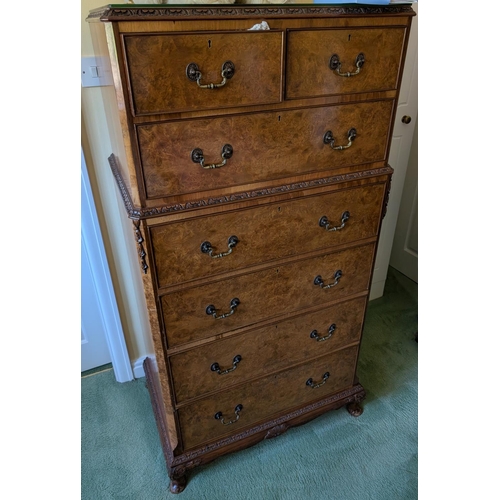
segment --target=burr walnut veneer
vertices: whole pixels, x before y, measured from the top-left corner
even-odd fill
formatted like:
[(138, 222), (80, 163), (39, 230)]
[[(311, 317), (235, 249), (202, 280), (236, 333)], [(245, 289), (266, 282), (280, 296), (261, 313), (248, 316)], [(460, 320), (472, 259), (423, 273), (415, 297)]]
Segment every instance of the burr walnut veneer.
[[(145, 363), (146, 376), (173, 492), (183, 491), (188, 470), (306, 422), (327, 411), (345, 405), (351, 414), (359, 417), (365, 393), (355, 374), (380, 226), (387, 206), (392, 170), (387, 160), (412, 15), (411, 6), (293, 5), (243, 6), (210, 5), (204, 6), (112, 5), (90, 12), (89, 19), (97, 55), (110, 59), (116, 92), (115, 108), (108, 103), (109, 123), (120, 123), (121, 133), (108, 159), (135, 233), (155, 352)], [(269, 30), (249, 29), (264, 20)]]

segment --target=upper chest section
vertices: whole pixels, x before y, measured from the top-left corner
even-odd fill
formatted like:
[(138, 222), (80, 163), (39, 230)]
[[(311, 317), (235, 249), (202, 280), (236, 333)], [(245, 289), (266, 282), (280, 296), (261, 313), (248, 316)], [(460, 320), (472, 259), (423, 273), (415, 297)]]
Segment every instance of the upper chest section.
[(295, 8), (271, 8), (239, 9), (178, 9), (151, 9), (149, 14), (109, 17), (117, 20), (113, 25), (113, 34), (129, 113), (137, 123), (147, 120), (219, 113), (230, 113), (234, 111), (308, 106), (326, 102), (333, 103), (393, 96), (400, 79), (405, 40), (411, 15), (394, 9), (310, 8), (304, 6)]

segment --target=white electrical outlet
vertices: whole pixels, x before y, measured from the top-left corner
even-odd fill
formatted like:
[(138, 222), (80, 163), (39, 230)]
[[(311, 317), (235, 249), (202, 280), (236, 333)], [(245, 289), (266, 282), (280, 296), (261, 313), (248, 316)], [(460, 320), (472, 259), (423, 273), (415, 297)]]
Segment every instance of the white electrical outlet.
[(102, 58), (90, 57), (82, 57), (81, 62), (81, 77), (82, 87), (108, 86), (113, 84), (111, 69), (109, 63)]

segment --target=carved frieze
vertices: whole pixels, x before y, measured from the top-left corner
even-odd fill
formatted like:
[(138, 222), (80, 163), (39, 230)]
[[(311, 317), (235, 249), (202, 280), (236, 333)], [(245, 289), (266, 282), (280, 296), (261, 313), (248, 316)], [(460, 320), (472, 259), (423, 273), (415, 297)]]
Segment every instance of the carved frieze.
[(384, 6), (378, 5), (352, 5), (310, 6), (289, 4), (274, 7), (268, 6), (264, 7), (244, 5), (222, 6), (210, 5), (210, 7), (166, 7), (142, 8), (138, 6), (128, 6), (115, 7), (109, 6), (92, 11), (87, 19), (98, 19), (102, 21), (164, 20), (189, 18), (204, 19), (225, 17), (230, 18), (243, 18), (264, 16), (268, 18), (277, 17), (296, 17), (357, 15), (384, 14), (406, 14), (413, 12), (410, 4), (401, 4)]
[(377, 176), (391, 174), (393, 171), (391, 167), (387, 166), (380, 168), (355, 172), (295, 183), (271, 187), (253, 191), (247, 191), (219, 197), (196, 200), (181, 204), (181, 203), (148, 208), (134, 207), (129, 193), (121, 175), (115, 155), (111, 155), (108, 159), (111, 169), (115, 178), (127, 211), (129, 218), (137, 220), (152, 217), (166, 215), (177, 212), (227, 203), (249, 200), (257, 197), (275, 195), (297, 190), (319, 187), (326, 185), (362, 179)]

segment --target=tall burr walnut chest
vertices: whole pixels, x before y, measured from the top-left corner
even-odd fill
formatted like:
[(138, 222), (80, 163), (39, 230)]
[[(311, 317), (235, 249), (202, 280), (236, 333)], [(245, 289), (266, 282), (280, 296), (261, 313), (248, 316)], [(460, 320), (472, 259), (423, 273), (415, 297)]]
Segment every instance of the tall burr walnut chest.
[(205, 6), (112, 5), (90, 12), (89, 20), (97, 54), (110, 59), (116, 93), (116, 123), (120, 124), (116, 151), (110, 151), (109, 161), (134, 232), (150, 320), (155, 356), (145, 360), (145, 371), (173, 493), (184, 490), (188, 470), (276, 435), (343, 405), (352, 415), (359, 416), (365, 391), (355, 375), (380, 226), (387, 206), (392, 170), (387, 161), (413, 9), (408, 5), (381, 6), (323, 5), (209, 5)]

